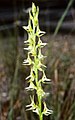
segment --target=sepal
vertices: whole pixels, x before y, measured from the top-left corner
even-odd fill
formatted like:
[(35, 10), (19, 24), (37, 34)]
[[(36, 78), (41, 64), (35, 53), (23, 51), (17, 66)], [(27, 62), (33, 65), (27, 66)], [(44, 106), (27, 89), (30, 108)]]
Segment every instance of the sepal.
[(26, 76), (26, 80), (31, 79), (33, 82), (35, 78), (34, 72), (33, 74), (33, 70), (32, 68), (30, 74), (27, 78)]
[(29, 87), (24, 88), (28, 91), (31, 90), (31, 91), (35, 89), (37, 89), (33, 82), (30, 82), (30, 83)]
[(43, 36), (46, 32), (40, 30), (39, 27), (40, 26), (37, 26), (37, 30), (36, 35), (39, 37)]
[(39, 115), (39, 107), (35, 104), (34, 100), (34, 96), (29, 98), (31, 99), (31, 104), (26, 106), (28, 109), (25, 111), (31, 110)]
[(24, 60), (23, 64), (26, 65), (31, 65), (33, 62), (30, 57), (28, 53), (28, 58), (25, 60)]
[(48, 79), (46, 76), (44, 71), (43, 70), (43, 75), (41, 81), (42, 83), (51, 82), (51, 79)]
[(48, 109), (45, 102), (44, 103), (44, 109), (42, 113), (47, 116), (53, 113), (53, 111)]

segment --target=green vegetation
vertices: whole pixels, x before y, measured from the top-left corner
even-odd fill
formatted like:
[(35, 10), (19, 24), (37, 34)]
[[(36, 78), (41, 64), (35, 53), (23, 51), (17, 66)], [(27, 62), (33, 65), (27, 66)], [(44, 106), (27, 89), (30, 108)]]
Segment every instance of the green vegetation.
[[(25, 79), (27, 79), (29, 83), (29, 87), (26, 88), (26, 90), (36, 91), (35, 92), (35, 94), (31, 96), (30, 95), (31, 103), (32, 104), (25, 106), (29, 109), (26, 110), (31, 110), (39, 115), (39, 120), (43, 120), (43, 115), (49, 116), (47, 115), (52, 114), (52, 110), (49, 110), (46, 105), (46, 102), (42, 100), (44, 99), (42, 98), (47, 94), (43, 91), (42, 84), (46, 84), (46, 82), (50, 82), (49, 78), (48, 80), (45, 74), (44, 69), (46, 67), (43, 63), (42, 65), (42, 60), (46, 57), (42, 55), (41, 51), (42, 47), (43, 47), (47, 44), (45, 43), (43, 43), (40, 38), (40, 37), (44, 35), (45, 32), (41, 31), (39, 27), (38, 18), (39, 8), (34, 5), (34, 3), (32, 3), (32, 8), (29, 12), (29, 23), (27, 27), (24, 26), (23, 28), (27, 31), (28, 35), (28, 40), (23, 43), (26, 43), (27, 44), (27, 48), (23, 48), (26, 50), (28, 50), (28, 55), (26, 56), (28, 56), (26, 60), (24, 60), (23, 64), (25, 65), (32, 66), (30, 67), (31, 71), (30, 69), (30, 75)], [(42, 76), (39, 80), (39, 72), (43, 73), (42, 74)], [(37, 97), (37, 101), (34, 101), (35, 95), (36, 93)], [(42, 108), (42, 101), (43, 101), (43, 104), (44, 108)]]
[(70, 8), (74, 1), (75, 0), (69, 0), (69, 2), (66, 8), (59, 21), (58, 22), (57, 26), (54, 32), (54, 36), (57, 35), (58, 32), (66, 16)]

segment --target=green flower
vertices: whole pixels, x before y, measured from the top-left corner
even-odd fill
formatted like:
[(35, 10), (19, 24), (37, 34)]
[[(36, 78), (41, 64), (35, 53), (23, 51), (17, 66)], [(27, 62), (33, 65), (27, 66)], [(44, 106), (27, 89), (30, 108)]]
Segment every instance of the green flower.
[(43, 114), (47, 116), (54, 113), (53, 112), (53, 111), (48, 109), (45, 102), (44, 103), (44, 109), (42, 113)]
[(34, 97), (35, 96), (31, 97), (30, 96), (31, 102), (32, 103), (26, 106), (27, 107), (27, 111), (30, 110), (31, 110), (39, 115), (39, 109), (37, 105), (36, 105), (34, 101)]
[(28, 58), (25, 60), (24, 60), (23, 64), (25, 65), (29, 65), (33, 64), (33, 62), (30, 57), (28, 53)]
[(24, 89), (28, 90), (32, 90), (37, 89), (33, 82), (31, 81), (30, 80), (30, 85)]

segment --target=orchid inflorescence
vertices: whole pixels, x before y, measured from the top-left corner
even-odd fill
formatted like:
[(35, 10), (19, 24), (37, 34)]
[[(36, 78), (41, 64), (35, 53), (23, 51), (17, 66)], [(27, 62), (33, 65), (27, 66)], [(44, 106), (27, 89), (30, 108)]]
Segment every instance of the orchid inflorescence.
[[(28, 26), (23, 26), (23, 28), (27, 31), (28, 35), (28, 40), (23, 42), (27, 45), (27, 48), (23, 48), (28, 51), (27, 56), (28, 56), (26, 60), (24, 60), (23, 64), (26, 65), (30, 66), (30, 74), (26, 79), (28, 80), (29, 84), (30, 85), (26, 88), (25, 89), (29, 91), (29, 90), (32, 91), (36, 91), (36, 93), (38, 101), (35, 104), (34, 96), (36, 95), (30, 96), (31, 104), (26, 106), (27, 108), (27, 110), (31, 110), (39, 115), (39, 119), (42, 120), (43, 120), (43, 115), (49, 116), (47, 115), (52, 114), (52, 110), (49, 110), (46, 105), (46, 102), (45, 101), (42, 103), (42, 100), (46, 93), (44, 91), (42, 87), (42, 84), (45, 84), (46, 82), (50, 82), (50, 79), (47, 78), (45, 73), (44, 68), (46, 67), (42, 62), (42, 61), (45, 57), (44, 55), (43, 57), (41, 50), (42, 52), (42, 48), (48, 43), (43, 43), (40, 38), (42, 36), (46, 33), (45, 32), (40, 30), (39, 26), (38, 17), (39, 12), (39, 8), (37, 5), (37, 8), (33, 2), (32, 5), (32, 9), (29, 10), (29, 17)], [(42, 77), (40, 80), (39, 77), (39, 72), (42, 72)], [(44, 107), (42, 111), (42, 104), (43, 104)]]

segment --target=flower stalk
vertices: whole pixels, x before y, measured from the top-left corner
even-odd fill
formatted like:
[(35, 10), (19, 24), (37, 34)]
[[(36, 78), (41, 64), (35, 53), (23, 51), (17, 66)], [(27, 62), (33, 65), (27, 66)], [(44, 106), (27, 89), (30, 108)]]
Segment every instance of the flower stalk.
[[(23, 26), (23, 28), (27, 31), (28, 35), (28, 40), (23, 42), (27, 45), (27, 48), (23, 48), (28, 51), (28, 56), (26, 60), (24, 60), (23, 64), (26, 65), (31, 66), (30, 75), (26, 78), (29, 82), (29, 86), (25, 89), (27, 90), (36, 91), (37, 99), (36, 103), (34, 100), (35, 95), (31, 96), (30, 95), (31, 103), (31, 104), (26, 106), (27, 108), (27, 110), (31, 110), (36, 113), (38, 114), (39, 118), (39, 120), (43, 120), (43, 115), (49, 116), (47, 115), (52, 114), (52, 110), (49, 110), (46, 105), (45, 101), (43, 102), (42, 103), (43, 98), (44, 97), (46, 93), (44, 91), (42, 87), (42, 84), (45, 84), (46, 82), (50, 82), (49, 78), (48, 80), (45, 74), (44, 69), (46, 67), (42, 62), (42, 61), (45, 57), (44, 55), (43, 57), (41, 50), (46, 44), (47, 43), (43, 43), (41, 39), (41, 35), (42, 37), (45, 33), (45, 32), (40, 30), (39, 25), (38, 17), (39, 13), (39, 9), (38, 5), (37, 8), (33, 2), (32, 5), (32, 9), (29, 10), (29, 19), (28, 26)], [(42, 72), (42, 77), (40, 80), (39, 77), (39, 72)], [(44, 108), (42, 108), (42, 104), (43, 104)]]

